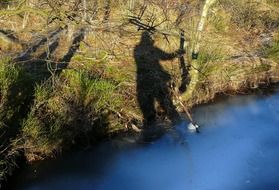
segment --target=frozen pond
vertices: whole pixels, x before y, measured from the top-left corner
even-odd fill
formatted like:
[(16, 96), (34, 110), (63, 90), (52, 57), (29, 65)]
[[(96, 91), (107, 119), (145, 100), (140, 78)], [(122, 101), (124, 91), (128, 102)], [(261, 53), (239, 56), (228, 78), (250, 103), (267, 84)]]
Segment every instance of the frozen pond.
[(9, 189), (46, 190), (77, 189), (112, 190), (218, 190), (279, 190), (279, 90), (271, 94), (239, 96), (229, 97), (211, 104), (200, 106), (194, 110), (194, 118), (201, 126), (201, 133), (191, 133), (186, 129), (187, 121), (164, 134), (159, 138), (148, 144), (127, 143), (127, 139), (105, 142), (90, 150), (74, 153), (52, 161), (45, 161), (31, 166), (27, 166), (19, 171), (15, 177), (11, 179)]

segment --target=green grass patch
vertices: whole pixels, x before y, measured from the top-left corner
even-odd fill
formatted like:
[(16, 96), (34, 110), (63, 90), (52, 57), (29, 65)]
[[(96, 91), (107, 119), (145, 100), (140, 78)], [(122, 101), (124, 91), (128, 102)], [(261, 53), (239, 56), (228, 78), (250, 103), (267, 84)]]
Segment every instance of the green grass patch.
[(270, 46), (263, 48), (263, 52), (265, 57), (270, 59), (278, 63), (279, 63), (279, 33), (277, 34), (276, 34), (273, 41)]
[(201, 65), (201, 66), (206, 64), (207, 63), (212, 62), (216, 62), (220, 61), (224, 59), (224, 55), (222, 55), (220, 50), (218, 51), (217, 49), (213, 50), (207, 49), (209, 50), (200, 52), (199, 56), (197, 62), (198, 60), (199, 65)]
[(225, 52), (221, 51), (223, 50), (216, 47), (212, 47), (212, 46), (210, 47), (204, 47), (200, 53), (197, 62), (197, 69), (201, 72), (200, 79), (203, 80), (206, 76), (211, 74), (219, 69), (220, 65), (218, 63), (222, 62), (226, 57)]
[[(30, 97), (30, 91), (32, 91), (32, 85), (30, 76), (22, 69), (12, 63), (9, 58), (4, 58), (6, 59), (0, 60), (0, 120), (8, 125), (12, 125), (16, 123), (18, 119), (23, 117), (23, 112), (26, 111), (26, 105)], [(32, 97), (32, 92), (31, 95)]]
[(81, 141), (85, 143), (86, 139), (91, 140), (99, 136), (103, 136), (113, 131), (123, 128), (120, 121), (115, 112), (124, 106), (122, 97), (118, 92), (117, 85), (105, 79), (97, 78), (86, 71), (76, 70), (65, 70), (54, 80), (56, 84), (47, 83), (36, 87), (35, 94), (35, 102), (33, 107), (27, 118), (23, 123), (22, 132), (24, 147), (33, 147), (26, 150), (27, 158), (32, 159), (42, 158), (52, 155), (66, 147), (69, 147), (77, 141)]

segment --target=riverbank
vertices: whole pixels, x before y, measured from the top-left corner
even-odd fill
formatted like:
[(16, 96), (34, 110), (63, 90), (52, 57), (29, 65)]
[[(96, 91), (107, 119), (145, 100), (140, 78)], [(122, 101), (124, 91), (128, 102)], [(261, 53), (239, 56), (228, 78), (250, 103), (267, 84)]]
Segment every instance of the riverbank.
[[(0, 32), (6, 37), (1, 42), (0, 83), (0, 181), (4, 180), (17, 167), (17, 158), (23, 158), (29, 162), (55, 157), (65, 151), (69, 151), (74, 147), (86, 147), (97, 142), (101, 139), (129, 131), (140, 131), (144, 121), (142, 114), (142, 109), (138, 104), (139, 95), (137, 91), (138, 79), (138, 70), (136, 60), (135, 49), (142, 41), (142, 32), (127, 19), (123, 19), (122, 5), (115, 4), (111, 11), (117, 21), (112, 20), (110, 24), (96, 20), (98, 28), (76, 24), (64, 26), (60, 23), (54, 23), (45, 29), (40, 22), (34, 22), (42, 18), (35, 13), (30, 14), (29, 23), (29, 31), (20, 30), (7, 34)], [(258, 88), (267, 87), (271, 84), (279, 82), (279, 26), (278, 22), (279, 14), (272, 12), (277, 6), (276, 2), (270, 3), (270, 8), (252, 4), (247, 7), (240, 1), (236, 1), (231, 5), (219, 3), (211, 13), (201, 46), (200, 55), (195, 65), (188, 65), (191, 61), (190, 52), (199, 11), (201, 5), (190, 2), (189, 6), (195, 7), (187, 12), (190, 19), (175, 26), (176, 19), (171, 16), (178, 11), (175, 7), (168, 10), (169, 20), (163, 23), (152, 37), (153, 42), (152, 49), (158, 48), (166, 55), (176, 52), (179, 46), (179, 28), (185, 29), (186, 40), (188, 44), (184, 58), (189, 73), (185, 78), (185, 73), (181, 72), (181, 58), (178, 54), (175, 59), (164, 61), (152, 61), (160, 65), (152, 76), (163, 75), (170, 79), (162, 80), (163, 86), (167, 86), (174, 107), (181, 113), (189, 110), (194, 106), (211, 101), (219, 94), (242, 94)], [(167, 111), (156, 101), (156, 117), (160, 120), (167, 120)], [(147, 21), (153, 9), (163, 12), (162, 8), (156, 3), (148, 7), (141, 21)], [(15, 22), (19, 22), (21, 18), (17, 14), (10, 11), (11, 19)], [(194, 87), (189, 94), (189, 89), (181, 93), (180, 87), (186, 84)], [(3, 24), (3, 28), (11, 28), (8, 22)], [(151, 52), (147, 58), (156, 57)], [(163, 33), (167, 28), (169, 32), (167, 36)], [(9, 40), (12, 33), (13, 40)], [(135, 12), (140, 11), (140, 6)], [(35, 30), (39, 35), (34, 35)], [(152, 84), (153, 80), (148, 82)]]
[[(22, 99), (26, 99), (33, 98), (30, 108), (26, 117), (19, 122), (20, 128), (12, 140), (7, 142), (10, 147), (1, 153), (5, 154), (9, 156), (4, 158), (6, 162), (0, 164), (6, 164), (5, 169), (11, 168), (12, 169), (4, 171), (10, 173), (17, 164), (13, 161), (23, 154), (27, 161), (34, 161), (56, 156), (74, 146), (83, 147), (93, 144), (103, 138), (135, 129), (133, 127), (141, 128), (142, 120), (139, 107), (137, 106), (135, 90), (131, 91), (127, 91), (127, 87), (133, 90), (134, 86), (128, 86), (125, 83), (117, 82), (112, 79), (92, 75), (87, 69), (73, 69), (69, 68), (61, 73), (59, 76), (53, 76), (40, 85), (36, 84), (34, 87), (34, 95), (27, 93), (27, 98), (23, 97), (25, 92), (14, 92), (20, 94), (17, 101), (12, 101), (13, 105), (9, 105), (8, 98), (6, 104), (1, 104), (9, 108), (13, 108), (18, 107), (17, 111), (22, 109)], [(228, 69), (234, 68), (237, 78), (236, 83), (228, 80), (204, 80), (201, 84), (206, 88), (200, 88), (190, 102), (184, 102), (180, 99), (175, 99), (178, 110), (184, 111), (185, 106), (189, 108), (195, 105), (214, 100), (214, 97), (219, 94), (237, 94), (246, 93), (257, 88), (266, 87), (277, 82), (279, 77), (278, 65), (272, 65), (273, 62), (255, 63), (242, 63), (238, 62), (233, 65), (227, 65)], [(9, 84), (8, 89), (20, 83), (17, 77), (9, 80), (17, 83)], [(215, 71), (221, 73), (225, 70), (211, 70), (214, 72), (206, 76), (213, 78), (216, 77)], [(12, 134), (7, 126), (2, 128), (7, 132)], [(10, 118), (15, 118), (18, 113), (15, 112)], [(8, 73), (12, 73), (10, 68), (6, 68)], [(8, 96), (17, 97), (14, 93)], [(217, 75), (222, 79), (223, 75)], [(1, 138), (5, 139), (5, 133)], [(26, 74), (21, 73), (21, 77)], [(24, 89), (23, 86), (19, 89)], [(13, 104), (17, 102), (20, 104)]]

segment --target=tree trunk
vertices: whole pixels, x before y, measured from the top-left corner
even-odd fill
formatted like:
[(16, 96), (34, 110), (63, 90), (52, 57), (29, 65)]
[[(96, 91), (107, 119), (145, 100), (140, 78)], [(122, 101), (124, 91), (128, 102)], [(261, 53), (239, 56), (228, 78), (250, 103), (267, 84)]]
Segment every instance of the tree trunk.
[(205, 5), (204, 5), (200, 20), (197, 28), (197, 32), (195, 38), (195, 45), (193, 51), (193, 59), (197, 59), (198, 53), (199, 53), (200, 43), (202, 35), (202, 32), (204, 28), (205, 22), (207, 18), (208, 13), (210, 8), (216, 1), (217, 0), (206, 0)]
[(29, 14), (31, 13), (28, 12), (24, 13), (24, 15), (22, 24), (22, 28), (23, 30), (26, 26), (28, 22), (29, 16)]
[(197, 27), (197, 31), (196, 32), (194, 45), (192, 53), (191, 69), (189, 73), (190, 73), (191, 79), (190, 83), (187, 88), (187, 91), (182, 95), (182, 99), (186, 101), (190, 99), (192, 96), (195, 89), (196, 89), (199, 78), (199, 66), (197, 61), (199, 52), (201, 37), (202, 39), (202, 33), (204, 29), (205, 24), (210, 8), (217, 0), (206, 0), (204, 5), (200, 20)]
[(85, 22), (87, 21), (87, 1), (85, 0), (83, 0), (83, 17), (82, 21)]
[(133, 10), (135, 5), (135, 0), (129, 0), (129, 10)]

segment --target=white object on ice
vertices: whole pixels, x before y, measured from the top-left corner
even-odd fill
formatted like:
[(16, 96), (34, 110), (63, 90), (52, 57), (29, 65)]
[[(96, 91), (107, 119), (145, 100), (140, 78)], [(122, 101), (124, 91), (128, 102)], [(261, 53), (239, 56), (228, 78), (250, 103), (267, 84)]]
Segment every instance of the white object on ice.
[(198, 128), (200, 127), (196, 124), (190, 123), (188, 125), (188, 130), (190, 130), (192, 132), (199, 132)]

